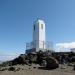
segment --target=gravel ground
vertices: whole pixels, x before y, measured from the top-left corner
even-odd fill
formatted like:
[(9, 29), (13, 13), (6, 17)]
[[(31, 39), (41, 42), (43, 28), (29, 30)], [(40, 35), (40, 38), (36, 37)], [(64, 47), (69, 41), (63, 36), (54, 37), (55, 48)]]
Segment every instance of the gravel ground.
[[(7, 71), (9, 70), (0, 71), (0, 75), (75, 75), (75, 71), (73, 71), (73, 67), (68, 66), (64, 65), (66, 66), (60, 65), (60, 67), (59, 68), (52, 70), (48, 70), (41, 68), (37, 68), (41, 66), (37, 65), (34, 65), (34, 63), (32, 66), (24, 65), (17, 65), (12, 67), (19, 68), (21, 69), (17, 71)], [(10, 67), (4, 67), (2, 68), (7, 68), (8, 69)]]

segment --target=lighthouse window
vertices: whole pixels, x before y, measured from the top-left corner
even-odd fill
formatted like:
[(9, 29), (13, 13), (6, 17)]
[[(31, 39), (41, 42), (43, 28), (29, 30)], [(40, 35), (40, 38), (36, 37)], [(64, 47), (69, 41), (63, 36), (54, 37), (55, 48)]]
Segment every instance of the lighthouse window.
[(43, 24), (41, 24), (41, 29), (43, 29)]
[(35, 29), (35, 24), (34, 26), (34, 31)]

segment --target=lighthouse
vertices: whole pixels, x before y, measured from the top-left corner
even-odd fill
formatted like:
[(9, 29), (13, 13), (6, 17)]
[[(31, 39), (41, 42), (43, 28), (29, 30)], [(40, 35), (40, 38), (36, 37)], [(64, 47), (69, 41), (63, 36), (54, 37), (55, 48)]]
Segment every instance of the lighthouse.
[(36, 50), (37, 53), (39, 50), (44, 50), (46, 48), (45, 43), (46, 40), (45, 37), (46, 39), (45, 34), (45, 22), (43, 20), (39, 19), (38, 19), (34, 22), (33, 27), (33, 48), (37, 49)]
[(45, 22), (43, 20), (39, 19), (38, 18), (35, 22), (34, 20), (33, 27), (33, 37), (31, 42), (27, 43), (26, 44), (26, 53), (29, 54), (27, 53), (32, 53), (37, 52), (41, 50), (41, 51), (45, 51), (50, 50), (51, 52), (52, 48), (52, 43), (48, 41), (46, 41), (46, 37), (45, 34), (46, 36), (45, 29)]

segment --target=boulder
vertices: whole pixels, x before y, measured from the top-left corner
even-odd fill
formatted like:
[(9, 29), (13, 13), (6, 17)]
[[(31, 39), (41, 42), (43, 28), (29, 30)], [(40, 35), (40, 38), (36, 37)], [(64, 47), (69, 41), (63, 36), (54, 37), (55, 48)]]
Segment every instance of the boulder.
[(75, 56), (72, 56), (71, 58), (71, 62), (75, 62)]
[(58, 62), (55, 58), (51, 57), (47, 57), (46, 60), (46, 68), (53, 69), (55, 69), (59, 67), (59, 63)]
[(75, 69), (75, 63), (73, 69), (74, 71)]
[(8, 69), (6, 68), (1, 68), (0, 71), (4, 71)]
[(46, 67), (47, 62), (45, 61), (47, 60), (42, 60), (42, 62), (40, 66)]
[(15, 71), (15, 67), (9, 67), (8, 70), (11, 71)]

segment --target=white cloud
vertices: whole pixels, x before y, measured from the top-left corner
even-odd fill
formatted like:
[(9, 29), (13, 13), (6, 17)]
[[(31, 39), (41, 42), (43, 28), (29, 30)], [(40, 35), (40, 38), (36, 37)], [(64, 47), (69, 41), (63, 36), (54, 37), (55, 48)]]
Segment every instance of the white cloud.
[(0, 61), (2, 61), (2, 62), (11, 60), (17, 57), (16, 55), (0, 55)]
[(56, 51), (70, 51), (71, 48), (75, 48), (75, 42), (72, 42), (68, 43), (57, 43), (56, 46)]

